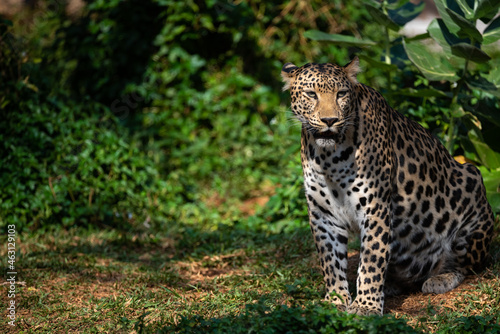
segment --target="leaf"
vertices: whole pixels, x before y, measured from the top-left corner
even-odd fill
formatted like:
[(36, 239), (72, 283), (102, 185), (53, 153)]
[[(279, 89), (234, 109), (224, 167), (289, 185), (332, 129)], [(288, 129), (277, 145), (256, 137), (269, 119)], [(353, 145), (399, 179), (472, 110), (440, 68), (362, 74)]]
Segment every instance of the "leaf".
[(497, 213), (500, 212), (500, 169), (490, 170), (483, 166), (479, 167), (479, 168), (483, 178), (483, 182), (486, 189), (487, 197), (493, 211)]
[(463, 109), (460, 105), (456, 104), (452, 104), (452, 106), (450, 106), (450, 115), (455, 118), (460, 118), (466, 115), (465, 111)]
[(483, 36), (483, 44), (490, 44), (495, 42), (499, 40), (500, 38), (500, 16), (499, 16), (488, 25), (484, 31)]
[(425, 4), (422, 0), (419, 4), (415, 4), (408, 2), (401, 6), (392, 10), (388, 10), (388, 14), (390, 19), (398, 25), (403, 27), (407, 23), (411, 21), (419, 15), (425, 7)]
[(341, 45), (346, 46), (357, 46), (359, 47), (376, 45), (376, 43), (370, 40), (364, 39), (363, 40), (355, 38), (356, 37), (337, 34), (330, 34), (323, 32), (315, 30), (309, 30), (304, 33), (304, 37), (308, 38), (312, 40), (323, 41), (335, 42)]
[(476, 19), (480, 19), (485, 23), (489, 22), (489, 20), (493, 19), (496, 15), (497, 14), (500, 7), (500, 2), (497, 0), (479, 0), (475, 9), (475, 13), (474, 18)]
[(459, 26), (458, 36), (463, 37), (467, 36), (476, 41), (481, 43), (483, 39), (482, 35), (477, 29), (474, 24), (464, 18), (450, 9), (446, 8), (446, 11), (451, 19)]
[(476, 47), (466, 43), (460, 43), (451, 46), (451, 50), (453, 55), (469, 60), (473, 61), (477, 63), (482, 63), (486, 62), (492, 58), (483, 51)]
[(457, 33), (460, 29), (460, 27), (452, 20), (450, 16), (446, 10), (448, 6), (447, 5), (447, 1), (445, 0), (434, 0), (435, 4), (441, 17), (445, 24), (448, 28), (451, 33)]
[(480, 100), (478, 104), (473, 106), (466, 106), (467, 111), (468, 111), (487, 120), (487, 121), (500, 128), (500, 111), (495, 107), (496, 99), (492, 98), (484, 98)]
[(384, 62), (376, 60), (373, 59), (373, 58), (363, 55), (359, 55), (359, 58), (372, 66), (383, 70), (386, 71), (397, 71), (398, 69), (396, 65), (392, 64), (388, 64)]
[(389, 4), (389, 2), (386, 4), (386, 8), (389, 10), (396, 10), (401, 7), (407, 4), (411, 0), (398, 0), (396, 1), (391, 1)]
[(428, 31), (430, 35), (444, 50), (448, 57), (452, 57), (456, 59), (454, 60), (459, 62), (458, 66), (462, 67), (464, 62), (461, 58), (457, 58), (452, 55), (451, 48), (450, 46), (456, 44), (463, 42), (468, 42), (468, 39), (459, 39), (456, 35), (452, 34), (444, 23), (442, 19), (435, 19), (428, 25)]
[(487, 75), (487, 79), (492, 82), (497, 86), (500, 86), (500, 67), (498, 63), (498, 61), (493, 67), (489, 74)]
[(406, 39), (408, 42), (422, 40), (427, 39), (432, 36), (427, 32), (422, 34), (421, 34), (413, 36), (414, 37), (406, 37)]
[(455, 81), (459, 79), (452, 66), (445, 58), (434, 52), (430, 52), (425, 48), (423, 44), (416, 42), (407, 42), (404, 39), (403, 44), (409, 58), (412, 62), (423, 74), (427, 79), (435, 81), (445, 80), (450, 81)]
[(500, 167), (500, 153), (498, 153), (493, 150), (478, 136), (476, 132), (478, 130), (468, 131), (468, 135), (471, 142), (473, 144), (479, 159), (483, 165), (490, 169), (495, 169)]
[(447, 95), (443, 92), (439, 90), (432, 88), (419, 89), (411, 88), (403, 88), (405, 89), (401, 89), (397, 90), (397, 94), (406, 96), (415, 97), (429, 98), (430, 97), (447, 97)]
[(466, 78), (466, 82), (468, 86), (472, 89), (478, 89), (491, 93), (496, 96), (500, 97), (500, 92), (496, 85), (485, 78), (481, 76), (477, 75), (473, 76), (467, 76)]
[(469, 20), (474, 18), (474, 13), (473, 9), (470, 8), (466, 0), (456, 0), (460, 8), (464, 13), (466, 18), (469, 19)]
[(366, 5), (365, 6), (369, 13), (375, 21), (381, 25), (386, 27), (391, 30), (395, 31), (399, 31), (400, 27), (399, 25), (395, 23), (395, 22), (379, 9), (374, 7), (374, 6), (368, 4)]

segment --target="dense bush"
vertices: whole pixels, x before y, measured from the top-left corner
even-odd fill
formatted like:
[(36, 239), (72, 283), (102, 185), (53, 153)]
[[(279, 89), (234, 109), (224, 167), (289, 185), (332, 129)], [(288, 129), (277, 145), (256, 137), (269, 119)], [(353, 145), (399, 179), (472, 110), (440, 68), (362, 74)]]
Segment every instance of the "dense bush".
[[(1, 146), (0, 217), (2, 224), (16, 224), (19, 233), (27, 227), (34, 229), (46, 226), (70, 227), (74, 225), (103, 224), (122, 228), (139, 227), (141, 222), (150, 222), (154, 210), (166, 209), (168, 205), (175, 206), (175, 197), (166, 195), (172, 187), (161, 181), (157, 167), (140, 149), (138, 143), (121, 124), (120, 118), (106, 106), (87, 97), (75, 102), (63, 87), (47, 90), (45, 82), (57, 83), (57, 73), (41, 82), (32, 81), (31, 77), (42, 77), (40, 64), (26, 53), (27, 45), (10, 33), (12, 24), (8, 21), (2, 21), (2, 49), (10, 52), (1, 53), (4, 58), (2, 64), (2, 95), (0, 133)], [(159, 195), (164, 200), (158, 204)]]
[[(262, 3), (252, 1), (233, 4), (222, 1), (107, 1), (89, 0), (80, 17), (73, 19), (66, 17), (62, 6), (51, 7), (41, 1), (41, 11), (33, 14), (35, 27), (23, 31), (13, 28), (17, 51), (4, 64), (21, 71), (1, 88), (6, 92), (2, 112), (7, 120), (1, 124), (4, 149), (1, 205), (3, 212), (3, 223), (16, 222), (19, 229), (50, 224), (96, 223), (158, 221), (166, 219), (202, 220), (208, 215), (202, 202), (212, 196), (224, 197), (227, 211), (232, 203), (252, 196), (269, 177), (290, 175), (298, 169), (283, 172), (298, 151), (298, 128), (288, 121), (280, 97), (279, 70), (283, 61), (304, 62), (304, 54), (322, 61), (347, 61), (347, 50), (329, 46), (329, 55), (320, 55), (325, 47), (315, 42), (309, 43), (301, 35), (306, 29), (323, 28), (331, 32), (354, 31), (359, 28), (356, 18), (367, 14), (354, 9), (355, 4), (336, 6), (314, 1), (305, 4), (299, 1)], [(341, 26), (334, 24), (346, 17), (354, 18)], [(8, 26), (3, 24), (3, 34), (7, 33)], [(314, 15), (302, 16), (303, 10)], [(299, 174), (290, 177), (296, 182)]]
[(15, 92), (27, 99), (9, 101), (13, 109), (5, 108), (0, 128), (2, 177), (0, 183), (3, 191), (0, 196), (3, 224), (15, 223), (20, 232), (24, 227), (36, 228), (48, 225), (58, 225), (69, 227), (75, 224), (105, 224), (126, 229), (120, 222), (143, 222), (151, 216), (155, 197), (163, 197), (169, 186), (160, 181), (157, 168), (129, 137), (126, 132), (120, 131), (119, 119), (104, 106), (90, 100), (83, 105), (66, 100), (47, 99), (36, 92), (23, 92), (30, 89), (23, 85)]

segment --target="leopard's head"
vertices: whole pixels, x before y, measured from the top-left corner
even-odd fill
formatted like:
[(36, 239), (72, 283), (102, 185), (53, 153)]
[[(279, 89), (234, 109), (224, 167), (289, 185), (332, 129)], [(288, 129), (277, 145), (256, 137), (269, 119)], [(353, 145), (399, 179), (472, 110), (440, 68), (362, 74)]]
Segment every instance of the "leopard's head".
[(281, 75), (285, 83), (284, 90), (290, 89), (292, 111), (305, 127), (313, 136), (317, 144), (323, 147), (334, 146), (340, 136), (344, 134), (348, 127), (353, 124), (353, 117), (352, 106), (356, 98), (357, 75), (360, 71), (359, 61), (356, 56), (350, 63), (343, 67), (331, 63), (319, 64), (311, 63), (298, 67), (291, 63), (284, 64)]

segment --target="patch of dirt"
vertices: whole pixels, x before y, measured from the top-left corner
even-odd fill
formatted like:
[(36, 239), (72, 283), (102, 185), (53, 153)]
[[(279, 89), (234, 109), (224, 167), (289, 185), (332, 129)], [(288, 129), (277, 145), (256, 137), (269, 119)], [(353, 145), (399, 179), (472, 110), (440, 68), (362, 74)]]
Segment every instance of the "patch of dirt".
[(251, 216), (255, 214), (258, 208), (263, 207), (269, 200), (270, 196), (258, 196), (260, 197), (256, 197), (245, 200), (247, 201), (242, 202), (239, 208), (243, 215), (247, 216)]
[[(280, 186), (279, 184), (277, 185), (269, 183), (264, 183), (261, 188), (254, 191), (250, 195), (250, 197), (240, 202), (236, 202), (235, 206), (241, 214), (245, 217), (251, 216), (255, 214), (259, 208), (263, 207), (275, 193), (275, 188)], [(221, 207), (227, 204), (227, 200), (224, 195), (217, 192), (213, 192), (210, 196), (207, 197), (204, 201), (207, 206), (211, 208), (215, 208)]]
[(243, 249), (231, 254), (222, 255), (206, 256), (200, 261), (181, 261), (176, 263), (176, 267), (179, 273), (183, 278), (186, 285), (203, 284), (206, 280), (210, 280), (216, 278), (220, 278), (230, 276), (239, 276), (248, 274), (248, 272), (233, 265), (232, 262), (237, 261), (244, 261), (247, 257)]

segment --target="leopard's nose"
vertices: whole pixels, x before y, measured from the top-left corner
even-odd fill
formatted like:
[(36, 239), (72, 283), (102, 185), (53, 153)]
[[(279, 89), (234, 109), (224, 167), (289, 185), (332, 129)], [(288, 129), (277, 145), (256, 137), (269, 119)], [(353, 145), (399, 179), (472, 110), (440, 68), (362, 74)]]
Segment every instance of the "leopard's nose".
[(326, 124), (330, 127), (338, 121), (338, 118), (336, 117), (328, 117), (326, 118), (321, 118), (321, 121), (325, 123)]

